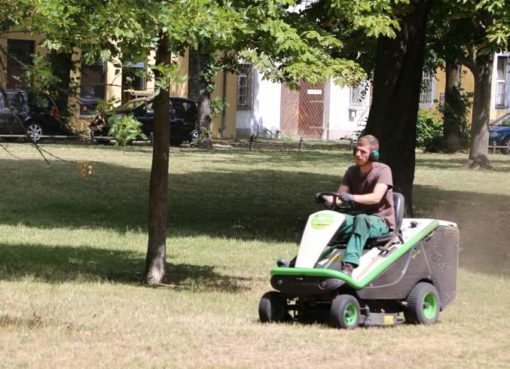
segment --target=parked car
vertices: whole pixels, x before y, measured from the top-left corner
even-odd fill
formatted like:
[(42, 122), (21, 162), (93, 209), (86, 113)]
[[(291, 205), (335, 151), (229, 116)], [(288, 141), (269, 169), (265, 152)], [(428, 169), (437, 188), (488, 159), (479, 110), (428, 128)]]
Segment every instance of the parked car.
[[(39, 141), (43, 135), (54, 134), (66, 134), (70, 132), (62, 121), (59, 110), (53, 99), (49, 95), (41, 93), (36, 94), (21, 90), (4, 90), (0, 95), (0, 135), (26, 135), (26, 137), (34, 142)], [(18, 136), (2, 137), (5, 140), (16, 138)]]
[[(133, 115), (138, 121), (142, 123), (142, 131), (149, 139), (153, 131), (154, 112), (153, 105), (154, 97), (149, 98), (141, 98), (133, 99), (113, 110), (96, 117), (89, 126), (93, 140), (100, 142), (108, 142), (113, 139), (108, 134), (110, 127), (107, 120), (114, 115), (118, 117), (129, 114)], [(195, 125), (198, 115), (198, 107), (195, 101), (184, 98), (170, 97), (170, 107), (169, 122), (171, 129), (170, 140), (170, 144), (175, 145), (179, 145), (187, 141), (191, 141), (198, 136)]]
[(490, 125), (489, 130), (489, 146), (503, 146), (502, 151), (505, 153), (510, 153), (510, 113), (497, 119)]

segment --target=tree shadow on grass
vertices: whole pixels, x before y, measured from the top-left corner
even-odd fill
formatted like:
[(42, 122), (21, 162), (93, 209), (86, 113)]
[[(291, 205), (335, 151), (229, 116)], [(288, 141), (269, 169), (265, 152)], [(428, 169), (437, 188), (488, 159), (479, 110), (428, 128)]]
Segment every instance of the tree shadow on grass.
[[(294, 171), (240, 169), (235, 171), (201, 172), (178, 174), (170, 174), (169, 193), (169, 236), (205, 235), (230, 238), (282, 241), (298, 240), (308, 214), (321, 208), (314, 200), (314, 193), (321, 190), (328, 191), (336, 189), (339, 179), (339, 174), (327, 175)], [(3, 160), (5, 181), (0, 182), (2, 197), (0, 204), (0, 224), (19, 225), (41, 228), (69, 228), (112, 229), (121, 233), (131, 230), (146, 230), (148, 206), (149, 171), (101, 163), (96, 164), (96, 175), (81, 179), (74, 163), (55, 163), (47, 167), (39, 161), (15, 161)]]
[[(204, 171), (170, 175), (168, 233), (170, 237), (206, 235), (210, 237), (278, 242), (298, 242), (309, 214), (323, 208), (312, 200), (315, 192), (336, 190), (344, 168), (332, 165), (330, 174), (316, 174), (297, 169), (293, 171), (273, 169), (268, 164), (267, 169), (252, 170), (250, 166), (218, 171)], [(16, 225), (21, 224), (41, 228), (90, 228), (92, 233), (97, 228), (111, 229), (121, 233), (131, 229), (145, 229), (147, 221), (148, 187), (149, 171), (98, 162), (95, 176), (80, 178), (75, 164), (57, 163), (47, 166), (37, 160), (2, 160), (4, 180), (0, 184), (0, 224)], [(510, 275), (510, 256), (507, 247), (510, 231), (509, 223), (510, 196), (462, 191), (446, 191), (431, 187), (416, 185), (415, 193), (416, 216), (454, 221), (459, 224), (461, 239), (461, 266), (484, 273)], [(112, 251), (105, 249), (93, 257), (90, 265), (85, 251), (83, 255), (85, 266), (77, 269), (102, 279), (130, 283), (136, 282), (144, 263), (139, 256), (132, 256), (123, 253), (103, 263), (102, 259)], [(203, 266), (175, 266), (175, 273), (169, 268), (169, 283), (186, 288), (199, 288), (204, 285), (227, 290), (242, 288), (244, 281), (222, 276)], [(80, 275), (61, 266), (67, 260), (48, 261), (49, 265), (65, 275), (58, 280), (66, 280), (68, 272), (74, 280)], [(33, 266), (35, 276), (53, 274)], [(193, 274), (193, 269), (204, 277), (187, 280), (181, 279)], [(23, 275), (23, 262), (19, 262), (17, 276)], [(460, 164), (453, 157), (451, 166)], [(64, 255), (72, 255), (72, 247)], [(117, 257), (124, 261), (119, 265), (116, 261)], [(32, 258), (33, 265), (39, 259)]]
[[(108, 282), (124, 284), (141, 284), (144, 265), (144, 260), (139, 253), (127, 251), (117, 251), (109, 249), (100, 249), (84, 246), (76, 247), (62, 246), (15, 244), (0, 244), (0, 280), (17, 280), (27, 278), (48, 283), (79, 282)], [(183, 264), (169, 265), (164, 283), (171, 285), (174, 289), (200, 291), (204, 290), (234, 293), (245, 289), (249, 279), (229, 276), (217, 273), (214, 266)]]
[[(462, 156), (452, 154), (450, 157), (446, 158), (444, 154), (435, 156), (431, 154), (417, 157), (416, 162), (417, 167), (425, 167), (429, 169), (447, 169), (460, 170), (464, 169), (467, 171), (470, 169), (465, 166), (468, 164), (468, 155), (466, 154)], [(495, 172), (510, 172), (510, 161), (501, 155), (490, 155), (489, 158), (491, 164), (496, 167)]]
[(167, 271), (164, 282), (179, 290), (208, 291), (228, 292), (235, 293), (248, 290), (251, 282), (251, 278), (227, 276), (219, 274), (214, 271), (215, 267), (206, 265), (174, 264), (167, 265)]

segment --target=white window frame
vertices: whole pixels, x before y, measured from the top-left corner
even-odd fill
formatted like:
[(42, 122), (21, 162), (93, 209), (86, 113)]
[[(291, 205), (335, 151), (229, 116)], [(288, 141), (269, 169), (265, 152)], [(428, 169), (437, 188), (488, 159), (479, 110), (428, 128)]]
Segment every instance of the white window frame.
[(364, 105), (365, 101), (367, 101), (367, 97), (369, 96), (370, 90), (369, 92), (369, 87), (367, 82), (362, 82), (354, 86), (350, 86), (349, 91), (349, 105), (352, 106), (359, 106)]
[[(510, 81), (510, 59), (508, 55), (498, 55), (496, 63), (496, 72), (495, 109), (508, 109), (510, 106), (510, 87), (509, 89)], [(500, 73), (500, 59), (502, 62), (501, 75)]]
[(420, 90), (420, 94), (419, 103), (420, 107), (432, 107), (434, 103), (435, 87), (436, 78), (434, 73), (426, 72), (424, 71), (422, 75), (422, 80)]
[(237, 110), (252, 110), (253, 90), (253, 68), (251, 64), (241, 64), (239, 70), (238, 74), (237, 87)]

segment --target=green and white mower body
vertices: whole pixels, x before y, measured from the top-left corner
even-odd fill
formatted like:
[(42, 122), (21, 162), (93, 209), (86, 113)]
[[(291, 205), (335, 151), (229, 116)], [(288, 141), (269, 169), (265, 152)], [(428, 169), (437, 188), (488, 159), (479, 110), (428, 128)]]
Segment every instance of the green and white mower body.
[(336, 243), (333, 238), (344, 219), (344, 214), (326, 209), (310, 215), (304, 231), (297, 256), (288, 266), (271, 269), (271, 285), (276, 290), (264, 294), (259, 305), (259, 315), (262, 322), (298, 320), (305, 322), (327, 321), (338, 328), (353, 328), (359, 325), (390, 325), (406, 321), (410, 323), (432, 324), (437, 321), (439, 313), (455, 298), (458, 263), (459, 232), (455, 223), (430, 219), (401, 219), (399, 235), (382, 244), (368, 242), (359, 264), (350, 277), (341, 271), (341, 263), (345, 249), (345, 242)]

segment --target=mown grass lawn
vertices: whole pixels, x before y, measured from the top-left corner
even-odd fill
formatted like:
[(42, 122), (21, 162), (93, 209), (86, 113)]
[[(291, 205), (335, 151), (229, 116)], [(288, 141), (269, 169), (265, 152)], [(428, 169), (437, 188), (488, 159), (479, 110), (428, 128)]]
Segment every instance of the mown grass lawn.
[[(45, 145), (51, 164), (47, 165), (30, 145), (8, 144), (0, 155), (0, 368), (339, 368), (510, 368), (510, 291), (507, 285), (510, 273), (510, 155), (491, 155), (495, 171), (471, 171), (464, 168), (465, 155), (419, 154), (415, 182), (415, 215), (457, 221), (462, 232), (458, 298), (442, 313), (438, 324), (428, 327), (404, 325), (388, 328), (374, 328), (343, 331), (320, 325), (281, 324), (265, 325), (258, 323), (257, 307), (260, 296), (269, 288), (269, 271), (278, 257), (293, 257), (307, 214), (320, 208), (313, 201), (314, 192), (335, 190), (352, 156), (346, 151), (256, 151), (219, 149), (207, 152), (184, 149), (171, 150), (168, 256), (169, 267), (165, 287), (149, 288), (139, 285), (145, 257), (148, 186), (151, 155), (149, 147), (134, 147), (122, 152), (111, 147)], [(83, 162), (93, 163), (95, 174), (82, 176), (79, 169)]]

